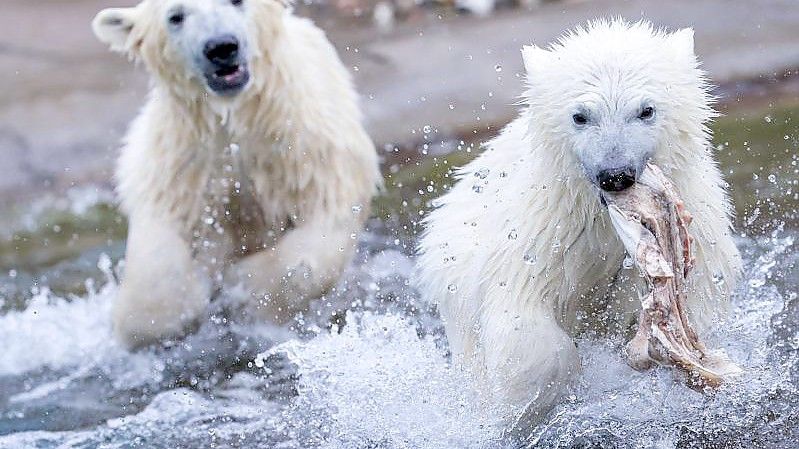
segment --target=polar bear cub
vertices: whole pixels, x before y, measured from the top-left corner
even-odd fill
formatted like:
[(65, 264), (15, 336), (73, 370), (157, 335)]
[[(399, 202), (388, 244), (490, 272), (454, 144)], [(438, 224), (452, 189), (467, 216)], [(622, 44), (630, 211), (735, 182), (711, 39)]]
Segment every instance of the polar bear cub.
[(637, 291), (644, 287), (634, 270), (623, 268), (624, 248), (614, 231), (599, 194), (600, 189), (619, 191), (631, 186), (650, 159), (664, 170), (694, 216), (692, 231), (695, 238), (696, 268), (691, 278), (690, 313), (701, 331), (729, 297), (742, 268), (731, 230), (731, 207), (723, 180), (712, 153), (708, 123), (715, 114), (709, 104), (708, 84), (694, 53), (691, 29), (667, 33), (648, 24), (614, 20), (594, 22), (568, 33), (546, 49), (530, 46), (522, 49), (528, 84), (521, 114), (485, 147), (485, 152), (460, 170), (458, 183), (438, 201), (437, 207), (425, 220), (426, 231), (420, 241), (417, 280), (422, 294), (439, 305), (454, 360), (477, 375), (493, 402), (510, 405), (508, 416), (538, 420), (558, 399), (569, 379), (581, 369), (573, 338), (585, 330), (599, 335), (627, 330), (641, 308)]
[(94, 19), (93, 30), (101, 42), (143, 64), (151, 74), (152, 86), (145, 105), (128, 130), (116, 171), (119, 195), (129, 223), (125, 273), (113, 313), (114, 328), (121, 341), (132, 347), (179, 335), (204, 315), (212, 292), (221, 285), (243, 285), (252, 296), (252, 314), (268, 320), (285, 321), (334, 284), (352, 255), (356, 236), (368, 214), (370, 200), (381, 181), (375, 149), (364, 128), (351, 77), (322, 31), (308, 20), (293, 16), (285, 3), (278, 0), (144, 0), (135, 7), (103, 9)]

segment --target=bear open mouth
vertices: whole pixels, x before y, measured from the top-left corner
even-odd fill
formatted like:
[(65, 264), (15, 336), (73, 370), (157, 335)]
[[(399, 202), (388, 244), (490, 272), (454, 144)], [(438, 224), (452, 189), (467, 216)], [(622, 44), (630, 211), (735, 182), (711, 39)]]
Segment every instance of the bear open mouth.
[(218, 66), (211, 73), (207, 73), (206, 77), (209, 88), (216, 93), (227, 95), (234, 94), (241, 90), (249, 80), (249, 72), (245, 64), (241, 64), (226, 66)]

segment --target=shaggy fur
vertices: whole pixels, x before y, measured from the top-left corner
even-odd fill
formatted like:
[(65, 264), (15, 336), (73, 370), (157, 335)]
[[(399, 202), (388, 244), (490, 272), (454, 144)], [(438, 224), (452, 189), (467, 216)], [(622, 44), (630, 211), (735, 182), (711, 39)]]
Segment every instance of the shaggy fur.
[(713, 157), (707, 124), (715, 114), (709, 105), (708, 85), (694, 54), (691, 29), (668, 34), (645, 23), (630, 24), (619, 20), (595, 22), (569, 33), (547, 49), (524, 47), (523, 54), (529, 87), (524, 96), (525, 109), (485, 149), (481, 155), (458, 172), (459, 182), (437, 202), (437, 208), (425, 219), (426, 231), (420, 243), (417, 280), (421, 292), (440, 307), (454, 360), (477, 374), (492, 401), (511, 405), (510, 415), (516, 415), (527, 406), (525, 417), (536, 420), (557, 401), (567, 381), (581, 368), (573, 337), (588, 330), (595, 335), (625, 332), (634, 321), (640, 306), (637, 292), (644, 287), (633, 269), (623, 269), (624, 248), (614, 232), (596, 186), (586, 175), (583, 148), (577, 148), (572, 112), (583, 105), (608, 114), (649, 101), (657, 106), (657, 120), (647, 132), (653, 133), (653, 160), (672, 180), (694, 218), (691, 231), (695, 237), (696, 267), (691, 277), (690, 313), (701, 332), (727, 300), (735, 286), (741, 266), (731, 229), (731, 208), (724, 181)]
[(250, 85), (231, 98), (210, 93), (174, 44), (167, 28), (167, 9), (178, 3), (187, 8), (211, 8), (221, 0), (195, 0), (175, 1), (145, 0), (136, 7), (101, 11), (93, 25), (99, 39), (145, 65), (152, 75), (152, 87), (146, 104), (128, 131), (116, 171), (119, 195), (130, 222), (124, 280), (114, 310), (115, 331), (122, 341), (132, 346), (179, 334), (204, 315), (211, 291), (223, 282), (229, 285), (242, 283), (251, 294), (261, 317), (281, 322), (306, 307), (308, 300), (331, 288), (350, 259), (357, 234), (368, 214), (369, 201), (381, 182), (376, 152), (361, 123), (361, 114), (350, 76), (321, 30), (307, 20), (293, 16), (283, 3), (275, 0), (247, 0), (242, 4), (244, 31), (249, 46)]

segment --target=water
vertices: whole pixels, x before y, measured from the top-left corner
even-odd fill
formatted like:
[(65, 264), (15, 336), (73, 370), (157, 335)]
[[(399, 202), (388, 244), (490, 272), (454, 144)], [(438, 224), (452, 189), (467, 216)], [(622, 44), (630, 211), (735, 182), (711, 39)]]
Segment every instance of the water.
[[(111, 337), (109, 311), (118, 288), (111, 258), (98, 257), (100, 278), (87, 281), (86, 294), (63, 299), (41, 287), (25, 305), (0, 317), (0, 448), (138, 448), (210, 447), (227, 448), (480, 448), (503, 447), (495, 412), (480, 406), (477, 390), (466, 376), (449, 364), (439, 319), (431, 306), (420, 303), (407, 281), (413, 265), (402, 242), (377, 224), (361, 239), (358, 256), (335, 293), (321, 301), (291, 329), (230, 325), (218, 309), (196, 334), (181, 342), (168, 342), (162, 347), (128, 354)], [(529, 447), (609, 448), (658, 447), (795, 447), (799, 425), (797, 352), (799, 336), (795, 318), (796, 256), (792, 232), (778, 231), (767, 238), (741, 240), (747, 262), (747, 276), (730, 314), (711, 338), (712, 346), (724, 348), (747, 371), (742, 380), (706, 397), (687, 388), (666, 367), (641, 374), (627, 367), (620, 354), (621, 341), (579, 341), (584, 371), (563, 403), (528, 438)]]
[(184, 342), (168, 342), (165, 347), (128, 354), (112, 338), (109, 312), (118, 288), (109, 257), (102, 256), (98, 264), (105, 278), (99, 289), (90, 280), (87, 295), (62, 299), (43, 289), (33, 296), (24, 309), (10, 311), (0, 318), (0, 345), (6, 349), (0, 365), (0, 435), (0, 447), (381, 447), (442, 447), (453, 443), (463, 448), (491, 437), (491, 419), (478, 408), (474, 390), (461, 388), (468, 381), (448, 364), (439, 321), (432, 307), (418, 303), (407, 284), (412, 264), (398, 240), (373, 231), (362, 239), (356, 263), (346, 274), (336, 293), (321, 301), (292, 330), (264, 327), (227, 325), (218, 315)]
[[(464, 373), (450, 365), (440, 320), (433, 306), (422, 303), (408, 283), (415, 225), (422, 209), (447, 186), (449, 167), (466, 161), (476, 152), (462, 142), (451, 157), (436, 153), (411, 165), (390, 167), (389, 192), (377, 202), (376, 216), (360, 239), (357, 257), (336, 289), (288, 328), (234, 325), (225, 318), (225, 303), (236, 298), (223, 296), (213, 304), (209, 320), (190, 337), (131, 354), (112, 339), (109, 312), (117, 292), (117, 268), (123, 253), (124, 222), (111, 205), (109, 193), (87, 187), (60, 198), (43, 199), (13, 224), (3, 222), (0, 237), (0, 448), (405, 448), (503, 448), (499, 412), (480, 405), (479, 390)], [(704, 396), (684, 386), (667, 367), (640, 373), (628, 368), (621, 355), (622, 341), (582, 339), (577, 343), (584, 370), (562, 403), (526, 438), (526, 448), (799, 448), (799, 285), (796, 208), (796, 110), (769, 108), (769, 121), (755, 111), (721, 120), (716, 130), (724, 172), (732, 183), (742, 236), (739, 241), (746, 263), (746, 278), (735, 296), (730, 313), (710, 337), (709, 346), (722, 348), (746, 371), (740, 380)]]
[[(795, 273), (782, 272), (778, 267), (794, 267), (796, 260), (793, 236), (742, 242), (747, 254), (745, 285), (735, 297), (731, 312), (710, 337), (712, 347), (723, 348), (746, 372), (737, 383), (724, 386), (713, 395), (702, 395), (676, 382), (671, 371), (664, 368), (645, 373), (631, 372), (619, 354), (617, 342), (587, 342), (580, 348), (584, 370), (578, 386), (568, 400), (551, 414), (548, 422), (530, 438), (541, 447), (655, 447), (794, 448), (799, 434), (799, 411), (795, 406), (799, 393), (796, 384), (799, 335), (795, 320), (781, 336), (774, 335), (771, 318), (781, 313), (786, 304), (782, 289), (794, 290), (796, 285), (783, 282), (795, 282)], [(782, 278), (786, 274), (792, 277), (792, 281)]]

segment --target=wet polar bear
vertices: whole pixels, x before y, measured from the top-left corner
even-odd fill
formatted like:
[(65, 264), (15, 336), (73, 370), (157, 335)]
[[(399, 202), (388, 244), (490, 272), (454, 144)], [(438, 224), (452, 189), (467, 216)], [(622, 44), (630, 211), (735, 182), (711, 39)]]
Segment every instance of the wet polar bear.
[(731, 208), (724, 181), (713, 157), (707, 123), (715, 114), (709, 105), (708, 85), (693, 51), (693, 33), (689, 28), (669, 34), (646, 23), (615, 21), (596, 21), (567, 34), (547, 49), (530, 46), (523, 49), (528, 88), (524, 95), (525, 108), (477, 158), (460, 170), (458, 183), (436, 203), (437, 207), (426, 219), (418, 263), (418, 285), (425, 296), (439, 304), (454, 360), (472, 371), (493, 403), (507, 405), (508, 418), (524, 418), (523, 423), (536, 422), (558, 399), (569, 379), (581, 368), (573, 337), (581, 334), (604, 335), (628, 331), (641, 307), (637, 292), (646, 288), (633, 268), (624, 269), (625, 252), (600, 199), (599, 189), (618, 191), (630, 187), (649, 159), (669, 176), (694, 217), (691, 231), (695, 238), (696, 267), (691, 277), (690, 312), (700, 332), (723, 306), (733, 290), (741, 267), (731, 228)]
[(375, 149), (361, 124), (361, 115), (350, 76), (322, 31), (307, 20), (293, 16), (285, 4), (278, 0), (145, 0), (134, 7), (101, 10), (93, 22), (93, 31), (102, 42), (144, 64), (153, 77), (146, 104), (128, 131), (116, 171), (119, 195), (130, 223), (124, 278), (113, 312), (114, 331), (126, 345), (135, 346), (178, 335), (204, 315), (213, 290), (222, 285), (245, 285), (260, 318), (283, 322), (334, 284), (353, 253), (355, 237), (368, 213), (369, 201), (381, 181)]

